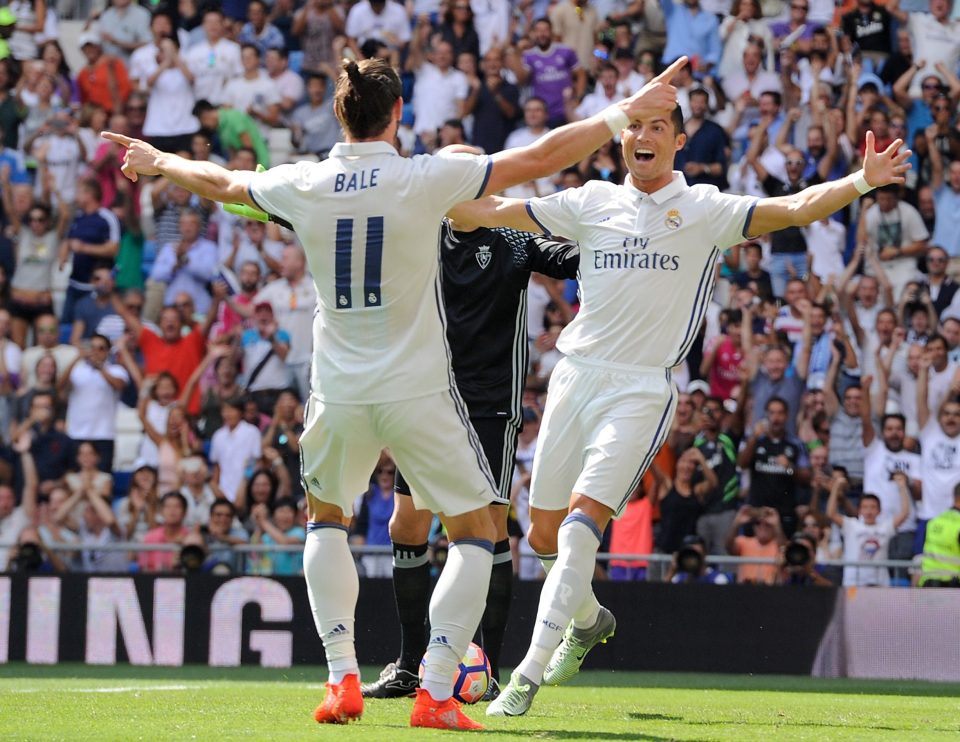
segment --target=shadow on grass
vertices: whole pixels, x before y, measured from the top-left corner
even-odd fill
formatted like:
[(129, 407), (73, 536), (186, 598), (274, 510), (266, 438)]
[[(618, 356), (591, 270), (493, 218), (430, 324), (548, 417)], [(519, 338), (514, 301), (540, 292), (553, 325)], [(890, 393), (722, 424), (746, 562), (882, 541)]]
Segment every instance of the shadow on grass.
[[(888, 680), (830, 679), (800, 676), (703, 674), (695, 673), (649, 673), (598, 671), (583, 671), (571, 682), (571, 686), (601, 688), (678, 689), (715, 691), (823, 693), (857, 695), (885, 695), (957, 698), (960, 694), (960, 683)], [(134, 666), (130, 665), (94, 666), (77, 663), (66, 663), (50, 666), (15, 663), (0, 664), (0, 679), (63, 679), (124, 681), (129, 680), (261, 682), (280, 682), (322, 684), (328, 676), (324, 666), (299, 666), (288, 668), (239, 667), (223, 668), (194, 665), (175, 667)], [(367, 667), (362, 670), (364, 678), (375, 678), (380, 668)]]

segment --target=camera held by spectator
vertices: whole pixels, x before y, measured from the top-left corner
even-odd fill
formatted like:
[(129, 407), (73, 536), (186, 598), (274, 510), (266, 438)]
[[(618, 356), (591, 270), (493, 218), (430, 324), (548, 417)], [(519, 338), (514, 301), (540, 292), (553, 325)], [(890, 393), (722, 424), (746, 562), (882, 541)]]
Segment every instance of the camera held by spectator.
[(708, 566), (706, 562), (706, 548), (704, 539), (697, 535), (689, 535), (684, 538), (681, 549), (674, 553), (673, 560), (666, 579), (673, 584), (692, 583), (729, 584), (730, 580), (727, 575)]
[(801, 532), (796, 534), (783, 546), (781, 554), (780, 584), (787, 585), (807, 585), (830, 586), (831, 582), (816, 570), (816, 553), (817, 545), (815, 539), (809, 534)]

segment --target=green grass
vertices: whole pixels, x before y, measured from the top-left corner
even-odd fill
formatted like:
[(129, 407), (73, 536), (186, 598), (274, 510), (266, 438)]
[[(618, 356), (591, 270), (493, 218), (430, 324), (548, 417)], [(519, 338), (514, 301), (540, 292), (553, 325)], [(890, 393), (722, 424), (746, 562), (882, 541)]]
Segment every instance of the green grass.
[[(467, 708), (470, 715), (487, 723), (487, 735), (496, 740), (808, 740), (910, 740), (960, 740), (960, 684), (908, 682), (828, 680), (794, 677), (584, 672), (570, 686), (543, 689), (529, 715), (514, 719), (484, 718), (482, 705)], [(411, 700), (369, 702), (362, 721), (347, 728), (317, 726), (309, 715), (321, 696), (325, 672), (318, 669), (101, 667), (70, 665), (47, 667), (0, 664), (0, 740), (274, 740), (310, 738), (385, 742), (470, 736), (407, 728)], [(372, 667), (363, 676), (376, 677)]]

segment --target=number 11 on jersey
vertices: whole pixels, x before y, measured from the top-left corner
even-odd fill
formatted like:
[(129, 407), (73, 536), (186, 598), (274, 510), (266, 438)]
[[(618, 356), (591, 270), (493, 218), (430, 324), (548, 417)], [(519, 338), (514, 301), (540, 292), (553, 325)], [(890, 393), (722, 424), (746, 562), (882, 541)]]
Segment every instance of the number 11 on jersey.
[[(381, 306), (381, 275), (383, 250), (384, 219), (381, 215), (366, 218), (366, 237), (363, 256), (364, 273), (363, 294), (363, 307)], [(335, 284), (338, 309), (353, 309), (352, 288), (352, 262), (354, 251), (354, 218), (340, 218), (336, 223), (335, 262)]]

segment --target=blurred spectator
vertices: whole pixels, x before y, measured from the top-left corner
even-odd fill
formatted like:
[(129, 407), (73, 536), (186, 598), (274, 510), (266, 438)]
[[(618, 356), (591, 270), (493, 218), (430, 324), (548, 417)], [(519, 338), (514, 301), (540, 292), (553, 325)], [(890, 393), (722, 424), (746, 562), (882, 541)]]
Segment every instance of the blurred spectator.
[(99, 456), (99, 467), (106, 472), (112, 471), (116, 425), (116, 415), (121, 392), (130, 379), (125, 368), (109, 360), (110, 342), (105, 336), (96, 334), (91, 337), (89, 350), (82, 352), (65, 370), (58, 384), (59, 390), (68, 392), (66, 424), (65, 432), (75, 442), (89, 441)]
[(414, 73), (416, 78), (413, 102), (414, 114), (414, 130), (429, 153), (438, 147), (437, 132), (446, 120), (462, 117), (469, 89), (466, 75), (453, 67), (454, 57), (452, 44), (442, 39), (431, 40), (428, 50), (427, 45), (431, 29), (427, 21), (422, 18), (412, 38), (406, 65), (407, 71)]
[(454, 59), (458, 58), (463, 53), (470, 54), (477, 61), (481, 55), (479, 37), (475, 29), (473, 19), (473, 12), (469, 0), (453, 0), (447, 4), (439, 30), (442, 39), (451, 45)]
[[(523, 114), (524, 126), (516, 129), (508, 135), (505, 144), (505, 150), (525, 146), (534, 142), (551, 130), (547, 127), (548, 111), (546, 101), (534, 95), (527, 98), (523, 106)], [(505, 195), (522, 198), (544, 195), (548, 195), (555, 190), (550, 178), (541, 179), (509, 188), (505, 191)]]
[(78, 44), (87, 64), (78, 74), (76, 82), (81, 103), (94, 103), (108, 113), (121, 112), (132, 89), (128, 76), (127, 69), (122, 59), (104, 52), (102, 36), (96, 32), (85, 32), (79, 37)]
[(71, 498), (75, 500), (74, 505), (86, 498), (96, 496), (107, 502), (112, 498), (113, 480), (111, 473), (100, 469), (100, 457), (95, 445), (87, 440), (76, 446), (76, 458), (77, 470), (67, 474), (64, 479), (66, 485), (69, 489)]
[(48, 355), (53, 357), (56, 363), (56, 370), (67, 368), (79, 354), (79, 350), (74, 346), (59, 342), (59, 333), (60, 329), (55, 314), (39, 314), (34, 325), (34, 336), (37, 344), (24, 349), (21, 359), (21, 384), (32, 388), (37, 382), (36, 367), (41, 358)]
[(259, 302), (254, 309), (254, 327), (246, 330), (241, 337), (245, 378), (245, 389), (256, 402), (259, 409), (265, 414), (273, 412), (280, 392), (290, 385), (290, 375), (285, 360), (290, 351), (290, 335), (279, 328), (273, 313), (272, 305), (268, 302)]
[(55, 112), (49, 121), (41, 126), (24, 144), (25, 150), (37, 159), (37, 174), (34, 190), (35, 197), (51, 203), (58, 208), (70, 208), (74, 201), (83, 210), (80, 195), (83, 186), (78, 186), (81, 165), (87, 158), (87, 152), (79, 134), (78, 124), (70, 109), (62, 109)]
[(722, 190), (726, 188), (727, 151), (729, 147), (729, 139), (723, 128), (707, 117), (709, 110), (709, 99), (707, 91), (701, 88), (696, 88), (689, 93), (690, 116), (684, 121), (684, 129), (687, 139), (683, 149), (677, 154), (675, 167), (683, 171), (689, 185), (704, 184), (716, 186)]
[[(629, 496), (619, 519), (611, 524), (609, 550), (612, 556), (653, 553), (654, 541), (652, 519), (653, 499), (657, 495), (649, 496), (640, 483)], [(613, 558), (608, 563), (608, 576), (611, 581), (642, 581), (647, 579), (649, 561), (645, 560)], [(521, 578), (530, 579), (521, 570)]]
[(176, 152), (190, 149), (191, 136), (198, 130), (200, 124), (193, 113), (195, 84), (199, 81), (190, 63), (190, 58), (182, 53), (176, 35), (169, 34), (158, 41), (159, 48), (156, 65), (146, 77), (145, 86), (149, 93), (142, 133), (155, 146), (162, 150)]
[[(726, 540), (728, 552), (733, 555), (750, 558), (779, 560), (781, 544), (785, 543), (785, 539), (776, 509), (770, 508), (756, 508), (745, 504), (738, 512)], [(778, 576), (778, 564), (744, 563), (737, 567), (737, 583), (751, 583), (774, 584)], [(738, 535), (739, 528), (748, 524), (752, 524), (754, 536)]]
[(235, 550), (235, 547), (248, 543), (249, 539), (245, 531), (235, 525), (237, 513), (233, 503), (224, 498), (217, 498), (211, 504), (209, 510), (209, 523), (200, 528), (208, 553), (208, 562), (210, 566), (225, 565), (231, 573), (238, 574), (242, 572), (244, 557), (242, 552)]
[[(917, 390), (917, 401), (922, 483), (920, 483), (921, 497), (917, 505), (917, 529), (914, 552), (922, 552), (927, 522), (951, 508), (951, 495), (960, 483), (960, 402), (960, 374), (955, 366), (950, 374), (948, 391), (944, 394), (935, 396), (932, 385), (933, 357), (929, 350), (920, 362)], [(937, 346), (945, 343), (940, 336), (935, 336)], [(938, 350), (936, 356), (946, 355)]]
[[(518, 88), (503, 77), (503, 62), (504, 52), (502, 47), (496, 46), (486, 52), (480, 62), (481, 76), (470, 80), (470, 93), (464, 105), (464, 113), (473, 116), (474, 124), (471, 142), (487, 153), (493, 153), (506, 148), (506, 141), (512, 130), (520, 111), (520, 96)], [(459, 4), (465, 0), (456, 0)]]
[(342, 8), (332, 0), (308, 0), (301, 9), (295, 13), (290, 33), (299, 38), (304, 54), (302, 69), (304, 73), (333, 75), (336, 62), (336, 48), (334, 39), (345, 30), (345, 21)]
[(284, 47), (285, 43), (283, 35), (278, 28), (268, 21), (268, 8), (264, 0), (251, 0), (247, 5), (247, 21), (242, 27), (237, 41), (242, 45), (252, 44), (257, 48), (260, 56), (265, 55), (268, 49)]
[(703, 404), (700, 417), (701, 428), (692, 445), (701, 453), (716, 480), (714, 485), (706, 489), (701, 499), (702, 512), (696, 522), (696, 532), (708, 554), (715, 555), (724, 553), (724, 541), (729, 530), (740, 502), (739, 495), (739, 478), (736, 466), (736, 447), (731, 437), (720, 429), (724, 413), (723, 400), (717, 397), (708, 397)]
[(908, 477), (911, 496), (906, 504), (909, 509), (908, 516), (899, 522), (898, 533), (891, 541), (890, 558), (911, 558), (916, 524), (913, 500), (920, 499), (921, 459), (919, 455), (904, 449), (905, 429), (905, 418), (899, 414), (886, 414), (881, 417), (879, 438), (876, 434), (871, 411), (869, 385), (870, 379), (865, 377), (863, 381), (863, 398), (862, 409), (864, 457), (864, 491), (875, 494), (879, 499), (883, 512), (894, 518), (900, 514), (904, 504), (900, 502), (899, 489), (891, 476), (896, 472), (904, 472)]
[(926, 254), (929, 234), (916, 208), (900, 200), (899, 186), (889, 186), (876, 190), (876, 202), (864, 211), (864, 234), (869, 250), (875, 251), (892, 286), (894, 296), (899, 297), (908, 282), (915, 279), (917, 272), (917, 260)]
[(218, 496), (208, 482), (209, 472), (205, 459), (199, 456), (189, 456), (180, 459), (178, 465), (179, 477), (182, 485), (179, 491), (185, 498), (187, 505), (187, 513), (184, 519), (184, 525), (189, 528), (208, 525), (211, 517), (211, 509)]
[(726, 324), (722, 328), (722, 334), (712, 338), (707, 345), (700, 366), (700, 375), (708, 377), (710, 386), (710, 395), (722, 399), (730, 399), (739, 382), (741, 366), (744, 362), (744, 357), (741, 337), (743, 332), (751, 332), (751, 327), (744, 327), (742, 312), (736, 309), (728, 311)]
[(122, 530), (122, 538), (127, 541), (141, 540), (147, 531), (155, 527), (159, 510), (159, 499), (157, 489), (157, 471), (155, 467), (147, 466), (140, 466), (132, 474), (127, 495), (118, 500), (115, 507), (118, 523)]
[(885, 60), (891, 53), (893, 20), (887, 8), (870, 0), (857, 0), (854, 9), (841, 17), (841, 27), (843, 31), (875, 65)]
[(833, 584), (819, 572), (816, 560), (817, 544), (815, 539), (809, 534), (798, 532), (793, 537), (781, 550), (778, 584), (798, 586), (814, 586), (829, 587)]
[(286, 362), (294, 378), (301, 399), (307, 399), (310, 387), (309, 376), (313, 343), (313, 315), (317, 299), (315, 286), (312, 279), (306, 275), (306, 260), (302, 249), (294, 245), (289, 245), (284, 248), (281, 259), (281, 278), (266, 285), (255, 297), (255, 303), (268, 302), (272, 307), (278, 326), (288, 334), (290, 339), (290, 349)]
[[(156, 376), (144, 379), (140, 384), (140, 398), (145, 401), (145, 407), (144, 414), (151, 427), (158, 431), (166, 431), (168, 415), (172, 405), (176, 402), (180, 389), (176, 379), (167, 372), (162, 372)], [(136, 463), (137, 466), (148, 465), (156, 468), (160, 464), (158, 447), (148, 433), (141, 440), (140, 448)]]
[[(269, 426), (263, 436), (264, 457), (268, 457), (271, 452), (276, 452), (286, 469), (291, 489), (291, 495), (298, 499), (303, 496), (302, 481), (300, 471), (299, 439), (303, 431), (303, 409), (299, 407), (296, 393), (289, 389), (280, 391)], [(274, 466), (279, 466), (274, 460), (270, 463)]]
[(216, 274), (218, 262), (218, 250), (216, 244), (201, 236), (201, 219), (199, 214), (187, 209), (180, 216), (180, 240), (176, 243), (168, 243), (159, 250), (150, 275), (152, 281), (166, 285), (163, 301), (165, 305), (173, 304), (177, 293), (187, 292), (199, 312), (207, 313), (212, 305), (208, 285)]
[(791, 535), (796, 527), (797, 487), (809, 484), (811, 476), (805, 445), (787, 432), (788, 407), (786, 402), (778, 397), (771, 397), (764, 406), (766, 417), (755, 425), (750, 436), (745, 442), (738, 456), (739, 467), (750, 470), (749, 503), (758, 508), (775, 509), (779, 516), (778, 521), (786, 535)]
[(345, 32), (356, 52), (360, 46), (371, 39), (384, 43), (394, 52), (402, 52), (411, 38), (411, 25), (404, 10), (403, 5), (393, 0), (362, 0), (350, 7), (346, 20)]
[[(283, 498), (274, 502), (271, 512), (262, 504), (254, 506), (252, 513), (256, 526), (250, 543), (293, 545), (305, 542), (306, 533), (304, 528), (296, 523), (297, 509), (295, 502), (290, 498)], [(256, 574), (271, 574), (279, 576), (290, 576), (302, 574), (303, 562), (302, 550), (292, 551), (261, 552), (253, 555), (252, 560), (254, 567), (252, 571)]]
[(676, 4), (671, 0), (661, 0), (660, 4), (666, 21), (667, 41), (661, 60), (665, 65), (684, 55), (688, 56), (696, 67), (697, 72), (708, 73), (719, 64), (721, 55), (721, 43), (717, 18), (714, 14), (703, 11), (698, 0), (684, 0), (683, 4)]
[(695, 447), (685, 450), (677, 461), (675, 475), (672, 481), (664, 476), (657, 466), (653, 471), (658, 480), (657, 492), (660, 515), (660, 525), (654, 544), (660, 553), (671, 554), (680, 549), (686, 537), (694, 535), (697, 521), (702, 511), (702, 504), (707, 494), (719, 487), (719, 481), (715, 473), (709, 466), (701, 450)]
[(155, 427), (146, 413), (146, 397), (141, 395), (138, 407), (138, 414), (146, 435), (158, 449), (157, 460), (157, 473), (159, 490), (165, 492), (179, 488), (181, 484), (179, 463), (182, 459), (194, 455), (200, 448), (182, 404), (173, 402), (168, 407), (164, 425), (159, 428)]
[(79, 184), (76, 191), (78, 211), (71, 225), (66, 239), (61, 247), (59, 259), (61, 268), (65, 265), (71, 253), (73, 257), (72, 267), (64, 305), (60, 320), (66, 324), (73, 324), (75, 304), (93, 290), (92, 273), (98, 262), (107, 261), (112, 262), (118, 251), (120, 238), (120, 225), (116, 217), (110, 210), (101, 207), (102, 189), (95, 180), (83, 180)]
[(255, 153), (258, 164), (269, 167), (270, 159), (268, 147), (256, 122), (246, 112), (227, 108), (219, 109), (205, 99), (199, 99), (193, 109), (193, 115), (197, 117), (202, 128), (219, 139), (222, 152), (226, 157), (231, 158), (242, 148), (252, 149)]
[(266, 139), (271, 128), (280, 123), (280, 94), (276, 86), (261, 65), (262, 53), (255, 44), (245, 43), (241, 48), (241, 62), (244, 74), (230, 80), (227, 84), (222, 96), (222, 105), (244, 112), (258, 123), (261, 133)]
[(775, 397), (785, 401), (787, 408), (786, 430), (791, 435), (796, 435), (796, 418), (800, 408), (800, 400), (805, 387), (804, 380), (798, 376), (786, 374), (789, 357), (787, 351), (781, 346), (775, 345), (767, 348), (762, 354), (762, 365), (753, 360), (750, 369), (750, 392), (753, 402), (753, 409), (749, 424), (754, 427), (763, 417), (768, 401)]
[(325, 100), (328, 78), (320, 74), (308, 76), (306, 85), (307, 101), (295, 108), (290, 118), (292, 133), (292, 140), (299, 153), (304, 154), (308, 153), (316, 155), (321, 160), (326, 159), (330, 150), (339, 140), (341, 136), (340, 126), (335, 117), (331, 103)]
[(212, 437), (209, 457), (213, 467), (212, 481), (223, 493), (228, 500), (235, 501), (243, 478), (252, 470), (256, 461), (262, 454), (260, 431), (254, 426), (242, 419), (244, 401), (241, 397), (223, 400), (221, 411), (224, 425), (216, 431)]
[(129, 0), (111, 0), (110, 6), (99, 17), (98, 26), (105, 53), (121, 58), (126, 63), (134, 51), (149, 41), (150, 37), (151, 15), (147, 9)]
[(216, 6), (209, 6), (204, 10), (202, 25), (204, 39), (190, 45), (185, 56), (186, 65), (192, 73), (194, 94), (197, 100), (205, 100), (217, 106), (222, 102), (227, 83), (243, 74), (240, 51), (240, 46), (235, 42), (225, 38), (224, 13)]
[(696, 583), (714, 584), (721, 585), (729, 584), (730, 578), (724, 573), (718, 571), (707, 565), (705, 557), (707, 553), (705, 542), (700, 536), (692, 535), (684, 538), (682, 548), (676, 552), (665, 580), (673, 584)]
[(174, 35), (174, 28), (172, 19), (168, 12), (161, 10), (151, 15), (149, 28), (150, 36), (148, 40), (144, 40), (142, 44), (130, 54), (128, 65), (128, 75), (134, 89), (148, 90), (149, 86), (147, 82), (159, 66), (158, 56), (162, 39)]
[(942, 316), (951, 305), (958, 291), (958, 283), (946, 273), (949, 256), (943, 248), (933, 244), (927, 251), (926, 256), (927, 274), (924, 289), (930, 296), (938, 317)]
[(571, 90), (577, 98), (582, 98), (586, 88), (586, 70), (580, 65), (576, 52), (568, 47), (554, 42), (552, 24), (548, 18), (540, 18), (533, 23), (530, 33), (533, 46), (520, 55), (513, 47), (508, 47), (506, 54), (506, 64), (516, 77), (519, 85), (530, 85), (532, 94), (544, 102), (548, 115), (547, 125), (552, 128), (565, 123), (565, 91)]
[(746, 242), (743, 251), (744, 261), (742, 270), (738, 271), (733, 278), (733, 283), (741, 287), (750, 287), (758, 298), (757, 305), (760, 300), (765, 300), (773, 297), (772, 282), (770, 274), (761, 267), (763, 252), (762, 246), (756, 242)]
[(112, 343), (122, 335), (124, 328), (123, 320), (114, 310), (112, 300), (114, 289), (113, 269), (107, 265), (99, 265), (92, 270), (91, 277), (93, 292), (77, 301), (74, 310), (74, 318), (70, 339), (71, 344), (80, 347), (96, 334), (103, 335)]
[(934, 189), (935, 203), (937, 216), (935, 229), (931, 242), (943, 248), (950, 257), (948, 269), (950, 275), (956, 280), (960, 274), (960, 161), (953, 161), (946, 169), (942, 164), (942, 159), (936, 149), (932, 147), (931, 152), (933, 171), (930, 185)]
[(279, 105), (281, 114), (284, 119), (289, 116), (297, 105), (303, 100), (305, 92), (304, 78), (299, 74), (289, 69), (289, 56), (288, 51), (285, 47), (269, 48), (263, 54), (264, 61), (268, 77), (279, 95), (280, 99)]
[[(178, 492), (173, 491), (165, 493), (160, 502), (160, 516), (163, 524), (148, 531), (141, 541), (146, 545), (158, 545), (181, 544), (189, 532), (183, 524), (187, 508), (186, 498)], [(142, 572), (171, 572), (178, 559), (177, 551), (138, 551), (137, 561)]]
[[(22, 500), (18, 506), (16, 500), (16, 494), (11, 486), (7, 484), (0, 483), (0, 543), (16, 543), (22, 531), (32, 523), (36, 509), (37, 486), (24, 487)], [(16, 442), (16, 448), (20, 454), (21, 462), (26, 476), (33, 468), (33, 459), (29, 451), (27, 439), (22, 438)], [(0, 548), (0, 572), (6, 571), (11, 550)]]
[[(721, 21), (718, 28), (719, 36), (723, 44), (717, 75), (723, 81), (742, 70), (744, 52), (748, 45), (755, 45), (762, 54), (765, 67), (772, 71), (774, 67), (773, 38), (770, 27), (762, 15), (760, 0), (734, 0), (729, 13)], [(794, 0), (805, 4), (807, 0)]]
[[(929, 0), (929, 12), (906, 12), (900, 9), (900, 0), (891, 0), (887, 4), (887, 9), (894, 18), (906, 25), (911, 37), (912, 49), (917, 50), (923, 49), (923, 59), (931, 68), (935, 68), (940, 64), (949, 69), (955, 70), (960, 59), (960, 22), (950, 20), (951, 4), (949, 0)], [(910, 89), (911, 96), (917, 97), (919, 93), (919, 81), (915, 80)]]
[[(396, 475), (396, 465), (388, 455), (384, 454), (373, 474), (369, 489), (357, 499), (354, 505), (354, 520), (350, 540), (352, 544), (374, 546), (390, 546), (392, 542), (388, 528), (394, 509), (394, 483)], [(364, 576), (374, 578), (392, 578), (393, 562), (391, 554), (364, 554), (360, 559)]]
[[(890, 558), (889, 546), (898, 528), (908, 516), (910, 496), (907, 477), (903, 472), (894, 472), (891, 479), (898, 492), (900, 500), (899, 512), (894, 517), (884, 512), (879, 497), (868, 492), (860, 497), (858, 518), (840, 515), (838, 508), (839, 499), (843, 497), (849, 486), (847, 480), (842, 475), (835, 479), (827, 505), (827, 515), (841, 530), (844, 548), (844, 559), (848, 561), (882, 561)], [(859, 566), (850, 565), (843, 568), (843, 586), (890, 585), (889, 571), (882, 567)]]
[(18, 442), (25, 434), (31, 439), (30, 450), (35, 462), (41, 492), (48, 493), (55, 482), (62, 480), (73, 463), (73, 445), (69, 438), (55, 426), (56, 419), (55, 388), (51, 386), (43, 390), (36, 390), (20, 399), (21, 403), (26, 403), (27, 413), (19, 424), (12, 427), (10, 439)]
[(552, 24), (554, 37), (563, 45), (575, 51), (582, 69), (592, 76), (595, 70), (594, 50), (596, 41), (596, 30), (601, 20), (596, 10), (590, 0), (560, 0), (549, 9), (549, 18)]

